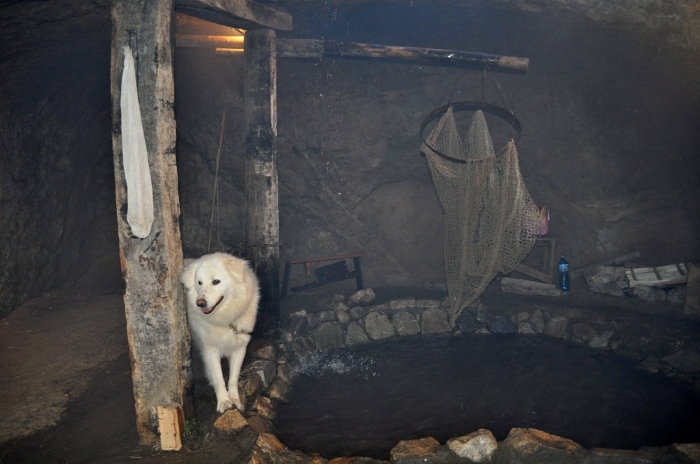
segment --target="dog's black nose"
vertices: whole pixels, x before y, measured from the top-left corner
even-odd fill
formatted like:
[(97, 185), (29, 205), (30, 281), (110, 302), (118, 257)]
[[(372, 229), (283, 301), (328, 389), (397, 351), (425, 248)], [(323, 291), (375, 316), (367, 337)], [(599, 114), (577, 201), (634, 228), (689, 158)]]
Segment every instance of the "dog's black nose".
[(204, 299), (198, 299), (196, 302), (197, 306), (201, 308), (205, 308), (207, 305), (206, 300)]

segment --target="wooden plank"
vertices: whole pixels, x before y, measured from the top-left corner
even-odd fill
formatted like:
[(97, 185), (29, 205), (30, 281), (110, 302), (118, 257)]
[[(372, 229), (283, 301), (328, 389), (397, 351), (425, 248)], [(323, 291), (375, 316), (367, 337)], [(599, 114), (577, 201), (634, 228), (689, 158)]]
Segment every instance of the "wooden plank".
[(319, 59), (324, 55), (347, 56), (373, 58), (388, 58), (452, 63), (473, 64), (482, 64), (491, 67), (504, 68), (525, 71), (529, 66), (529, 58), (503, 56), (479, 52), (425, 48), (346, 42), (338, 42), (329, 40), (311, 39), (277, 39), (277, 46), (278, 58), (312, 58)]
[(252, 0), (175, 0), (175, 10), (182, 13), (217, 24), (246, 30), (264, 28), (269, 28), (288, 31), (292, 29), (292, 18), (290, 14), (275, 9)]
[[(138, 433), (143, 444), (155, 445), (159, 442), (156, 407), (165, 401), (184, 405), (187, 411), (191, 404), (188, 393), (191, 382), (190, 359), (190, 340), (179, 276), (183, 263), (179, 221), (180, 216), (175, 145), (176, 138), (174, 112), (173, 48), (171, 37), (172, 0), (113, 0), (112, 6), (111, 85), (112, 109), (112, 135), (120, 256), (125, 288), (124, 298)], [(138, 92), (153, 189), (154, 218), (150, 234), (143, 240), (132, 235), (126, 217), (128, 207), (123, 163), (120, 98), (125, 45), (133, 50), (138, 79)]]
[(246, 126), (245, 147), (246, 152), (245, 171), (247, 211), (246, 232), (247, 256), (255, 269), (261, 285), (261, 298), (258, 330), (264, 330), (275, 326), (279, 319), (280, 300), (279, 281), (279, 221), (277, 155), (277, 118), (275, 32), (268, 29), (247, 31), (245, 35), (244, 68), (244, 109)]
[(161, 405), (157, 406), (157, 410), (159, 426), (161, 449), (165, 451), (178, 451), (182, 449), (182, 445), (184, 432), (184, 417), (182, 409), (178, 404), (170, 404), (168, 405)]
[(516, 271), (534, 278), (542, 282), (547, 283), (553, 282), (551, 276), (532, 268), (521, 263), (515, 268), (515, 272)]
[(501, 288), (503, 292), (531, 295), (556, 296), (561, 296), (561, 292), (555, 285), (519, 279), (505, 277), (501, 279)]

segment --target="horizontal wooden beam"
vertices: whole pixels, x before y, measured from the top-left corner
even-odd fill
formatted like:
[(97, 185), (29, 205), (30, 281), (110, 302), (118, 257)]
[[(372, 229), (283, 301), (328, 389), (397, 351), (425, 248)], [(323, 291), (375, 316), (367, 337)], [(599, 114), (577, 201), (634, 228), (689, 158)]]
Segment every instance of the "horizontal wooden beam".
[[(295, 58), (318, 59), (326, 55), (384, 58), (462, 63), (483, 64), (490, 66), (518, 70), (527, 70), (529, 65), (529, 59), (525, 58), (501, 56), (477, 52), (471, 52), (448, 50), (355, 43), (342, 43), (313, 39), (283, 39), (277, 38), (277, 58)], [(237, 49), (242, 48), (242, 36), (189, 35), (180, 34), (176, 35), (176, 46), (181, 47), (224, 48)]]
[(346, 43), (327, 40), (311, 39), (277, 39), (277, 50), (278, 58), (312, 58), (319, 59), (325, 55), (347, 56), (375, 58), (386, 58), (454, 63), (482, 64), (486, 66), (525, 71), (529, 66), (529, 58), (502, 56), (479, 52), (410, 47), (346, 42)]
[(222, 36), (200, 35), (189, 35), (177, 34), (175, 38), (177, 47), (217, 48), (238, 49), (242, 50), (244, 43), (244, 36)]
[(251, 29), (268, 28), (287, 31), (292, 29), (292, 18), (290, 14), (274, 9), (251, 0), (175, 0), (174, 6), (176, 11), (182, 13), (214, 23), (226, 26), (245, 29)]

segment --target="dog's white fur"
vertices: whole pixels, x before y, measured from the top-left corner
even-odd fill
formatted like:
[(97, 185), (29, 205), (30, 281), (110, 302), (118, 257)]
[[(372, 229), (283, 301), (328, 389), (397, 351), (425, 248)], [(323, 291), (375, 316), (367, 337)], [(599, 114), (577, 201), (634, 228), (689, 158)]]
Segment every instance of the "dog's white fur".
[[(212, 253), (188, 263), (181, 275), (181, 281), (186, 291), (188, 318), (193, 339), (202, 356), (207, 377), (215, 391), (217, 402), (217, 411), (221, 413), (235, 406), (242, 412), (244, 408), (239, 396), (238, 385), (240, 371), (255, 323), (260, 296), (257, 278), (246, 261), (225, 253)], [(221, 358), (229, 358), (229, 370), (228, 389), (225, 384), (221, 364)]]

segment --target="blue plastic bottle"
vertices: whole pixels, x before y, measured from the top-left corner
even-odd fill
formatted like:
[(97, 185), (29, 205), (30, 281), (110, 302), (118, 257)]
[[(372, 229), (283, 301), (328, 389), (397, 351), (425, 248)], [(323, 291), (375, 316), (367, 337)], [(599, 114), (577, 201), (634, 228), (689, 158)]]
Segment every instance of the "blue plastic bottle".
[(568, 268), (569, 266), (567, 261), (563, 255), (558, 263), (559, 281), (559, 287), (561, 291), (565, 293), (569, 291), (570, 283), (570, 278)]

